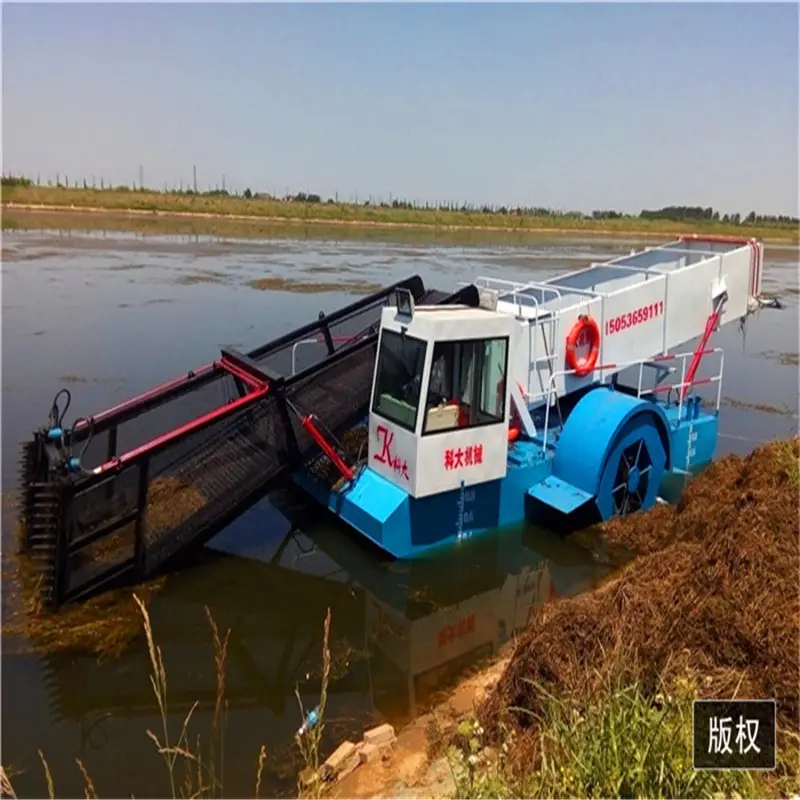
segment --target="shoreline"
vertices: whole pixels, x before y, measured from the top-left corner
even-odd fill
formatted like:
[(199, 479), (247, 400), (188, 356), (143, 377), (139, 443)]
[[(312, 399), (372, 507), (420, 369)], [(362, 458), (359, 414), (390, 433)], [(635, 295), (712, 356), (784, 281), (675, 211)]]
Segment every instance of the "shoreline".
[[(683, 506), (658, 507), (642, 515), (606, 524), (603, 532), (611, 544), (627, 547), (634, 556), (586, 594), (552, 600), (537, 609), (525, 632), (441, 693), (431, 707), (397, 730), (395, 742), (379, 756), (317, 787), (313, 795), (335, 798), (443, 798), (465, 796), (541, 796), (519, 793), (531, 771), (541, 736), (551, 738), (562, 761), (560, 778), (542, 777), (539, 787), (569, 789), (563, 778), (586, 753), (580, 750), (581, 723), (607, 712), (606, 725), (620, 709), (620, 695), (636, 688), (638, 705), (623, 708), (632, 713), (634, 732), (618, 745), (636, 747), (643, 730), (652, 744), (664, 718), (685, 715), (671, 735), (690, 736), (693, 700), (735, 696), (740, 685), (745, 696), (777, 697), (777, 769), (765, 773), (753, 796), (792, 797), (799, 793), (800, 737), (791, 735), (800, 700), (791, 680), (792, 661), (796, 667), (800, 602), (789, 597), (782, 609), (749, 607), (753, 591), (774, 601), (785, 591), (784, 579), (800, 562), (800, 553), (791, 536), (797, 520), (800, 437), (760, 444), (748, 456), (728, 456), (714, 463), (687, 488)], [(706, 636), (678, 635), (665, 659), (649, 638), (667, 639), (673, 629), (669, 599), (703, 583), (719, 583), (714, 602), (704, 602)], [(682, 741), (667, 738), (654, 758), (667, 768), (667, 784), (687, 777)], [(750, 659), (744, 668), (730, 650), (762, 648), (761, 630), (773, 630), (770, 657)], [(608, 649), (596, 645), (597, 636), (615, 629), (615, 618), (627, 615), (620, 623), (628, 643), (621, 649), (607, 635)], [(553, 707), (541, 698), (551, 691), (556, 705), (578, 716), (548, 729)], [(742, 784), (720, 793), (719, 785), (696, 796), (750, 796)], [(708, 530), (705, 520), (715, 504), (726, 519), (718, 530)], [(627, 671), (629, 681), (621, 693), (608, 678), (618, 670)], [(589, 769), (591, 780), (603, 781), (606, 762), (603, 757)], [(534, 712), (538, 720), (529, 729), (522, 713), (514, 724), (508, 710)], [(741, 779), (742, 773), (716, 772), (720, 784)], [(526, 708), (510, 699), (532, 701), (536, 694), (543, 705)], [(658, 684), (648, 686), (648, 672), (659, 675)], [(638, 796), (652, 796), (645, 781)], [(789, 507), (776, 508), (775, 500), (789, 501)], [(596, 673), (602, 680), (585, 691)], [(752, 530), (765, 513), (762, 531)], [(609, 736), (603, 726), (592, 735)], [(630, 625), (635, 620), (642, 629), (637, 633)], [(573, 783), (573, 791), (589, 784)], [(785, 626), (775, 622), (786, 614)], [(689, 599), (683, 612), (697, 602)]]
[[(62, 214), (72, 216), (128, 218), (150, 220), (226, 221), (291, 227), (306, 226), (372, 230), (463, 233), (484, 233), (504, 237), (527, 236), (591, 237), (629, 239), (662, 239), (679, 235), (676, 230), (617, 229), (604, 227), (560, 226), (508, 226), (473, 224), (466, 225), (436, 222), (422, 222), (380, 221), (364, 219), (342, 219), (318, 217), (285, 216), (157, 209), (146, 209), (58, 204), (38, 204), (3, 201), (2, 210), (34, 215), (41, 214)], [(756, 227), (752, 231), (745, 229), (737, 233), (743, 238), (750, 236), (760, 239), (766, 244), (800, 245), (798, 235), (771, 235)], [(721, 227), (728, 231), (728, 226), (716, 226), (710, 230), (688, 223), (684, 226), (670, 222), (684, 234), (717, 235), (716, 228)]]
[(379, 760), (364, 764), (323, 789), (323, 796), (340, 800), (369, 800), (373, 798), (417, 797), (432, 800), (447, 800), (456, 795), (456, 787), (450, 766), (442, 752), (444, 743), (454, 736), (460, 723), (474, 714), (476, 708), (487, 699), (512, 661), (514, 644), (510, 641), (487, 662), (474, 668), (444, 693), (444, 697), (426, 712), (420, 714), (398, 730), (394, 744), (386, 750)]

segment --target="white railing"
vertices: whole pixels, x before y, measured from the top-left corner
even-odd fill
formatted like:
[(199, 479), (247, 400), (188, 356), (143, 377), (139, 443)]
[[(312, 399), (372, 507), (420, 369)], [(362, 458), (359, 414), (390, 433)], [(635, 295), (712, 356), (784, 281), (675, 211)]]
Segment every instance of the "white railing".
[[(530, 360), (531, 364), (526, 385), (526, 392), (530, 391), (531, 379), (531, 372), (533, 372), (541, 385), (543, 381), (542, 374), (538, 367), (543, 364), (551, 376), (559, 354), (556, 345), (559, 326), (559, 317), (552, 316), (530, 326), (530, 335), (532, 339), (531, 356)], [(538, 343), (540, 336), (546, 353), (542, 356), (538, 356)], [(546, 324), (549, 328), (550, 340), (548, 344), (545, 330)]]
[[(319, 345), (327, 345), (324, 336), (320, 335), (314, 338), (300, 340), (292, 346), (291, 367), (293, 377), (296, 373), (297, 351), (300, 346)], [(333, 343), (346, 343), (352, 340), (354, 336), (332, 336), (331, 338)]]
[[(537, 291), (552, 293), (557, 300), (561, 300), (562, 296), (559, 290), (547, 285), (534, 282), (520, 283), (497, 278), (483, 277), (477, 277), (474, 282), (475, 286), (500, 293), (511, 294), (514, 302), (517, 306), (517, 314), (519, 319), (524, 319), (523, 310), (523, 305), (519, 300), (520, 296), (525, 297), (532, 302), (535, 313), (529, 334), (532, 344), (530, 355), (530, 364), (535, 367), (542, 363), (548, 364), (548, 369), (552, 369), (552, 363), (558, 354), (554, 351), (538, 357), (538, 341), (540, 332), (546, 350), (548, 345), (545, 333), (545, 324), (549, 324), (551, 336), (551, 344), (555, 346), (558, 318), (557, 314), (549, 311), (543, 320), (539, 319), (540, 302), (534, 295), (524, 295), (524, 290), (531, 289)], [(530, 370), (523, 394), (524, 395), (530, 390)], [(471, 285), (464, 282), (462, 285)]]
[[(595, 372), (611, 372), (618, 373), (626, 369), (638, 366), (637, 399), (644, 394), (657, 394), (665, 392), (669, 395), (675, 389), (678, 395), (678, 421), (682, 419), (685, 393), (684, 389), (705, 384), (717, 384), (717, 392), (715, 410), (718, 414), (721, 403), (721, 392), (724, 367), (724, 351), (720, 348), (709, 348), (702, 351), (702, 356), (719, 355), (719, 368), (717, 373), (711, 376), (695, 378), (690, 382), (686, 380), (687, 361), (695, 357), (695, 352), (662, 355), (651, 359), (596, 366)], [(659, 378), (652, 388), (643, 389), (642, 382), (645, 367), (664, 371), (664, 376), (677, 373), (677, 366), (665, 367), (666, 362), (680, 361), (681, 380), (677, 383), (661, 384)], [(575, 370), (561, 370), (551, 375), (546, 396), (546, 405), (542, 447), (547, 448), (550, 410), (558, 396), (555, 385), (557, 378), (575, 374)], [(526, 396), (526, 401), (530, 402), (530, 396)]]
[(475, 287), (488, 289), (503, 293), (512, 297), (512, 304), (517, 305), (519, 317), (523, 317), (522, 309), (524, 304), (518, 298), (523, 298), (532, 301), (538, 318), (540, 305), (538, 299), (528, 292), (532, 291), (541, 292), (543, 297), (542, 303), (549, 302), (543, 298), (545, 293), (553, 294), (553, 299), (561, 301), (563, 297), (561, 291), (548, 284), (536, 282), (521, 283), (497, 278), (483, 277), (477, 277), (474, 283)]

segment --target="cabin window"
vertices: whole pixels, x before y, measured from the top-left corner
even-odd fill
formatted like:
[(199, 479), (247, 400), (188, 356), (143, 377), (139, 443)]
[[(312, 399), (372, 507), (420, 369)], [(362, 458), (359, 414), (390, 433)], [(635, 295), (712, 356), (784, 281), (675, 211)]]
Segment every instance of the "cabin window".
[(507, 370), (508, 337), (494, 339), (438, 342), (434, 346), (431, 371), (426, 399), (423, 433), (432, 433), (504, 422), (506, 401), (505, 378)]
[(413, 337), (384, 329), (381, 334), (377, 371), (374, 392), (372, 410), (384, 418), (414, 432), (416, 425), (427, 346), (426, 342)]

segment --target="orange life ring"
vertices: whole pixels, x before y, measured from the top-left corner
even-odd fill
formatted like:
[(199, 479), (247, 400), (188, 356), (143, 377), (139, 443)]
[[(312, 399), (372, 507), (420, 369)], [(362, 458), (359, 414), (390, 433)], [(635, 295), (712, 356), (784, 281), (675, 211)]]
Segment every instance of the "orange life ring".
[[(569, 369), (579, 377), (584, 377), (593, 371), (599, 355), (600, 341), (600, 332), (597, 324), (589, 315), (581, 315), (569, 333), (566, 340), (566, 363)], [(580, 359), (576, 358), (576, 348), (579, 340), (584, 334), (588, 335), (590, 343), (590, 351), (585, 358)]]

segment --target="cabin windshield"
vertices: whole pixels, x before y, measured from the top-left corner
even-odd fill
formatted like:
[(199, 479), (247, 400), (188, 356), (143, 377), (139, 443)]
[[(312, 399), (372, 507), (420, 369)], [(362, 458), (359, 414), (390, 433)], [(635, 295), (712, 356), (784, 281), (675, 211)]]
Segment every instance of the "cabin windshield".
[(497, 423), (505, 420), (506, 391), (505, 378), (507, 370), (508, 337), (483, 340), (441, 341), (434, 344), (431, 372), (427, 393), (423, 433), (432, 433)]
[(382, 330), (372, 408), (373, 412), (402, 427), (414, 431), (416, 426), (427, 346), (426, 342), (410, 336), (387, 330)]

